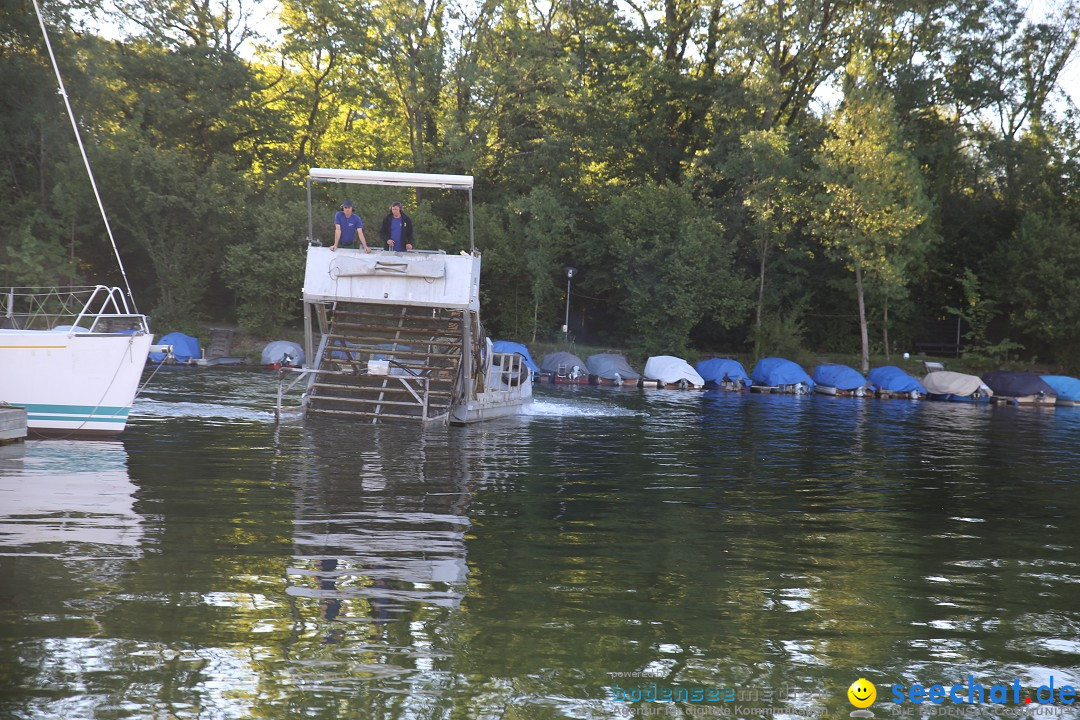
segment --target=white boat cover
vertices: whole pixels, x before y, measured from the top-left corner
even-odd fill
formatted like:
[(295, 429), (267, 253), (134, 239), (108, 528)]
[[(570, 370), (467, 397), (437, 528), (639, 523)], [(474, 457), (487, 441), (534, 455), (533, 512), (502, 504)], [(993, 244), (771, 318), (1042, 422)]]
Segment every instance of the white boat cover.
[(646, 379), (659, 381), (666, 385), (677, 384), (683, 380), (692, 385), (699, 387), (703, 387), (706, 381), (685, 360), (672, 356), (653, 356), (647, 359), (643, 374)]
[(968, 396), (972, 395), (981, 389), (986, 396), (992, 396), (992, 392), (978, 376), (948, 371), (936, 371), (927, 374), (921, 382), (929, 394), (939, 395), (950, 394), (960, 396)]

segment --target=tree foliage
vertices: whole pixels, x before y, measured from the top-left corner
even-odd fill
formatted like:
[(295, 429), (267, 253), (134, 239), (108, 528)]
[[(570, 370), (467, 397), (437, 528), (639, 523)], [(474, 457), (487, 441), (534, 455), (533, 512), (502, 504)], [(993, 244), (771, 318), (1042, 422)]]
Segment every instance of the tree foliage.
[(876, 76), (859, 60), (854, 60), (848, 71), (844, 100), (829, 124), (830, 134), (822, 144), (818, 154), (818, 179), (822, 191), (817, 198), (813, 222), (816, 232), (827, 249), (836, 255), (854, 272), (859, 314), (863, 374), (869, 370), (869, 346), (864, 287), (865, 282), (876, 283), (885, 288), (903, 285), (909, 267), (926, 250), (925, 236), (916, 232), (927, 218), (929, 207), (922, 190), (922, 181), (913, 157), (902, 147), (891, 101), (876, 83)]
[[(306, 222), (303, 177), (310, 166), (466, 173), (476, 176), (476, 242), (484, 252), (483, 315), (493, 333), (522, 340), (558, 337), (566, 303), (564, 266), (575, 265), (570, 328), (578, 340), (657, 352), (736, 351), (761, 343), (798, 349), (798, 338), (822, 351), (868, 343), (881, 331), (884, 344), (935, 339), (932, 327), (970, 301), (973, 276), (986, 316), (981, 344), (1022, 343), (1027, 354), (1076, 368), (1080, 321), (1067, 269), (1075, 265), (1080, 233), (1080, 120), (1060, 87), (1080, 33), (1079, 0), (1065, 0), (1053, 16), (1032, 20), (1017, 0), (780, 3), (602, 2), (534, 4), (520, 0), (393, 0), (281, 2), (275, 32), (259, 28), (250, 3), (226, 0), (194, 4), (162, 0), (45, 4), (55, 48), (136, 292), (164, 330), (201, 316), (260, 329), (293, 322)], [(36, 25), (21, 5), (0, 2), (0, 168), (7, 191), (0, 196), (0, 268), (10, 284), (116, 277), (103, 229), (75, 152)], [(421, 237), (455, 252), (467, 235), (462, 203), (425, 191), (407, 197)], [(379, 219), (385, 197), (359, 198), (362, 217)], [(95, 30), (94, 19), (127, 33), (111, 41)]]

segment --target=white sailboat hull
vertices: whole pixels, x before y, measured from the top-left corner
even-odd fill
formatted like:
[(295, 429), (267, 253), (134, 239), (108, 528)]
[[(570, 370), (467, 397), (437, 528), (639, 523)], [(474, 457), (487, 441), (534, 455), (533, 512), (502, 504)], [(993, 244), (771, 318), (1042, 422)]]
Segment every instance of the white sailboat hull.
[(17, 330), (0, 330), (0, 401), (27, 408), (27, 427), (34, 434), (113, 435), (124, 431), (153, 338), (149, 333), (69, 333), (61, 331)]

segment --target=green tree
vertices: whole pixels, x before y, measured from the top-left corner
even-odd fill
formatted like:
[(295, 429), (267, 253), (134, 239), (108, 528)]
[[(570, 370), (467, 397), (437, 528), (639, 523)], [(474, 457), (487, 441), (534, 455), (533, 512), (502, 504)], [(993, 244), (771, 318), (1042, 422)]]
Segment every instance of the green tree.
[[(87, 177), (76, 148), (75, 138), (62, 103), (38, 21), (28, 4), (5, 2), (0, 3), (0, 114), (0, 170), (4, 191), (0, 195), (0, 283), (11, 285), (48, 285), (81, 282), (80, 266), (84, 260), (84, 236), (103, 231), (96, 206), (89, 217), (77, 215), (70, 192), (88, 189)], [(67, 77), (70, 95), (85, 85), (77, 61), (80, 45), (70, 13), (76, 9), (95, 10), (96, 3), (88, 2), (78, 7), (68, 4), (43, 3), (43, 11), (58, 64)]]
[(762, 326), (766, 294), (766, 270), (769, 253), (774, 247), (781, 249), (803, 213), (800, 177), (801, 170), (792, 154), (789, 135), (781, 127), (768, 130), (756, 130), (746, 133), (741, 139), (739, 151), (733, 154), (726, 167), (726, 173), (738, 183), (743, 207), (748, 211), (747, 226), (757, 255), (758, 265), (758, 283), (754, 325), (754, 354), (760, 354)]
[(260, 218), (253, 212), (242, 211), (248, 198), (237, 174), (224, 162), (214, 162), (206, 169), (182, 151), (143, 147), (110, 155), (103, 168), (114, 189), (113, 200), (118, 209), (112, 220), (121, 231), (144, 250), (155, 271), (156, 302), (152, 312), (159, 326), (190, 327), (192, 322), (210, 317), (213, 309), (220, 315), (220, 308), (209, 308), (207, 300), (214, 288), (227, 246), (240, 238), (255, 237), (264, 232)]
[(1021, 221), (1012, 242), (1004, 249), (1002, 261), (1009, 278), (1007, 291), (1000, 294), (1009, 302), (1011, 330), (1024, 339), (1024, 346), (1045, 356), (1072, 363), (1080, 350), (1080, 304), (1076, 300), (1080, 295), (1080, 280), (1074, 270), (1080, 266), (1080, 222), (1065, 210), (1029, 211)]
[(623, 310), (630, 318), (634, 348), (646, 354), (686, 354), (690, 332), (699, 321), (706, 320), (728, 327), (742, 321), (748, 306), (749, 282), (733, 268), (734, 243), (725, 237), (724, 230), (693, 197), (686, 188), (667, 183), (662, 185), (646, 185), (628, 189), (600, 210), (600, 214), (607, 231), (602, 239), (622, 284)]
[(294, 324), (301, 316), (298, 290), (303, 284), (307, 242), (303, 232), (297, 232), (294, 220), (305, 212), (303, 204), (294, 199), (290, 200), (287, 192), (279, 191), (268, 195), (260, 206), (251, 210), (251, 215), (258, 218), (257, 232), (241, 234), (225, 249), (222, 279), (237, 295), (237, 320), (242, 327), (259, 334), (270, 335), (280, 328)]
[(965, 357), (980, 360), (1004, 360), (1011, 350), (1022, 349), (1023, 346), (1006, 338), (999, 340), (991, 340), (991, 324), (998, 314), (997, 303), (982, 292), (980, 278), (968, 268), (959, 279), (964, 295), (964, 303), (959, 307), (947, 307), (948, 312), (966, 322), (970, 329), (963, 335), (968, 342), (964, 353)]
[(817, 197), (813, 220), (815, 231), (828, 250), (843, 260), (854, 273), (858, 306), (863, 374), (869, 371), (869, 344), (864, 282), (871, 279), (886, 286), (900, 286), (907, 281), (906, 271), (911, 262), (926, 250), (927, 235), (915, 232), (927, 218), (929, 207), (922, 190), (921, 176), (912, 156), (902, 147), (890, 98), (875, 82), (874, 76), (858, 62), (848, 67), (844, 100), (829, 122), (831, 132), (818, 153), (818, 177), (822, 192)]
[(567, 209), (561, 205), (555, 193), (543, 187), (535, 189), (514, 205), (520, 222), (519, 231), (511, 237), (519, 238), (522, 247), (517, 251), (522, 254), (531, 292), (533, 311), (532, 341), (536, 342), (538, 329), (541, 323), (541, 307), (545, 310), (543, 319), (549, 321), (556, 309), (552, 301), (559, 296), (560, 283), (555, 279), (562, 277), (562, 266), (557, 259), (564, 254), (574, 227), (574, 219)]

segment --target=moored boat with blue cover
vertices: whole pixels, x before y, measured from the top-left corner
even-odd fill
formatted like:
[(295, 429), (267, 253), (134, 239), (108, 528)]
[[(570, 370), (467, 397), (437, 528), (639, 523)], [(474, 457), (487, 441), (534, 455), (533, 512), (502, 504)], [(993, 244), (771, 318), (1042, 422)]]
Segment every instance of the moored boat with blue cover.
[(712, 386), (727, 390), (736, 391), (748, 390), (751, 384), (750, 378), (742, 364), (737, 360), (726, 358), (711, 358), (698, 363), (695, 368), (698, 373), (705, 381), (707, 386)]
[(987, 373), (983, 376), (983, 380), (994, 393), (994, 403), (1054, 405), (1056, 401), (1056, 393), (1053, 388), (1035, 373), (1023, 371), (1008, 371), (1000, 370)]
[(914, 399), (927, 396), (927, 390), (916, 378), (896, 366), (882, 366), (871, 370), (867, 377), (870, 383), (870, 389), (880, 397), (889, 397), (904, 396)]
[(171, 352), (149, 352), (148, 360), (155, 363), (193, 365), (202, 357), (202, 351), (198, 339), (180, 332), (173, 332), (167, 334), (160, 339), (158, 344), (164, 346), (171, 346)]
[(536, 375), (540, 375), (540, 369), (534, 361), (528, 349), (525, 345), (511, 341), (497, 340), (492, 343), (493, 351), (497, 353), (515, 353), (522, 356), (527, 367)]
[(831, 395), (842, 395), (864, 397), (868, 382), (860, 373), (849, 366), (841, 364), (822, 364), (815, 368), (812, 378), (815, 383), (814, 389), (816, 393)]
[(770, 357), (759, 360), (751, 372), (750, 377), (753, 383), (751, 390), (759, 392), (781, 392), (797, 394), (809, 393), (816, 383), (798, 364), (783, 358)]
[(1073, 406), (1080, 405), (1080, 379), (1068, 376), (1052, 375), (1043, 375), (1042, 378), (1049, 386), (1053, 388), (1057, 396), (1056, 404), (1064, 406)]

